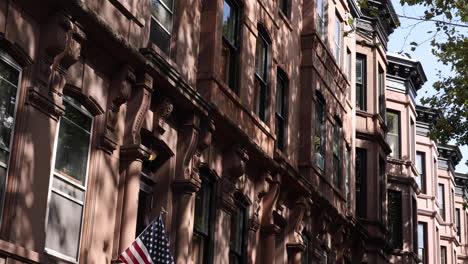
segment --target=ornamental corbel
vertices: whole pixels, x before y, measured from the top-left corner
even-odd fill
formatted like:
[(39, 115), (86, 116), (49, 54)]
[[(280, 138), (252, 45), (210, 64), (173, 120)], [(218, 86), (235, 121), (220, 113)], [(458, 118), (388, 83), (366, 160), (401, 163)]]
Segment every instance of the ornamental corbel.
[(163, 125), (168, 117), (169, 117), (173, 110), (173, 104), (168, 97), (163, 97), (160, 101), (155, 108), (153, 119), (153, 133), (155, 137), (160, 138), (165, 132)]

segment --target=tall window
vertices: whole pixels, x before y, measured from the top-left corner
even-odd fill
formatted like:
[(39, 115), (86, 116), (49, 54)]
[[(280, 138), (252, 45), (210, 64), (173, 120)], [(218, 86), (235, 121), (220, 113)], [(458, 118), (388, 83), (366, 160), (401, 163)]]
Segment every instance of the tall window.
[(5, 191), (7, 172), (11, 150), (11, 144), (13, 136), (13, 132), (15, 116), (16, 100), (20, 81), (21, 69), (11, 58), (0, 51), (0, 220), (2, 215), (3, 203)]
[(426, 193), (426, 172), (425, 163), (426, 161), (424, 152), (417, 152), (416, 157), (416, 167), (418, 171), (418, 175), (416, 179), (418, 184), (420, 188), (422, 193)]
[(316, 108), (315, 127), (315, 132), (314, 141), (316, 156), (316, 165), (323, 170), (325, 169), (325, 153), (326, 137), (325, 139), (326, 133), (326, 127), (325, 123), (326, 121), (325, 102), (321, 95), (318, 94), (316, 103), (315, 108)]
[(277, 75), (277, 80), (276, 103), (276, 111), (275, 115), (276, 121), (276, 128), (277, 146), (279, 150), (284, 151), (285, 149), (285, 142), (286, 138), (285, 134), (287, 127), (287, 117), (288, 95), (288, 82), (286, 78), (284, 73), (282, 73), (278, 68)]
[(347, 209), (350, 210), (351, 210), (351, 196), (350, 187), (351, 167), (351, 151), (352, 150), (348, 149), (346, 151), (346, 161), (345, 159), (346, 165), (346, 169), (345, 167), (346, 173), (345, 185), (346, 197), (346, 201)]
[(342, 34), (343, 36), (342, 27), (342, 22), (340, 17), (336, 14), (335, 15), (335, 20), (334, 49), (334, 56), (337, 61), (338, 65), (341, 66), (342, 50), (342, 45), (343, 39)]
[(379, 99), (378, 97), (379, 103), (379, 113), (383, 120), (384, 119), (385, 121), (386, 100), (385, 102), (385, 84), (384, 86), (385, 75), (384, 71), (379, 64), (378, 71), (378, 93)]
[(422, 262), (420, 263), (424, 264), (428, 264), (427, 259), (427, 250), (426, 252), (427, 244), (427, 223), (423, 222), (419, 222), (418, 225), (418, 257)]
[(358, 54), (356, 56), (356, 108), (360, 110), (366, 111), (367, 109), (367, 96), (366, 98), (367, 89), (366, 84), (367, 86), (366, 79), (366, 58), (364, 55)]
[(388, 110), (386, 114), (386, 119), (388, 130), (387, 138), (387, 142), (390, 146), (391, 150), (390, 156), (394, 158), (400, 158), (400, 116), (399, 112), (392, 111)]
[(356, 206), (356, 213), (357, 217), (364, 218), (367, 216), (367, 188), (366, 190), (367, 182), (367, 152), (365, 149), (357, 148), (356, 147), (355, 176), (355, 188), (356, 196), (355, 194)]
[(323, 40), (327, 39), (326, 38), (327, 15), (327, 9), (328, 7), (327, 0), (317, 0), (317, 11), (316, 24), (316, 28), (317, 32), (322, 39)]
[(194, 231), (192, 245), (192, 262), (198, 264), (210, 263), (213, 255), (213, 243), (212, 234), (214, 211), (214, 183), (210, 176), (206, 173), (202, 171), (201, 175), (202, 185), (200, 189), (196, 194), (195, 201), (194, 226)]
[(286, 17), (290, 17), (290, 0), (279, 0), (279, 8)]
[(446, 246), (440, 246), (440, 250), (441, 256), (440, 254), (441, 260), (441, 264), (447, 264), (447, 250)]
[(382, 222), (384, 219), (384, 209), (385, 199), (386, 183), (385, 178), (386, 168), (386, 164), (385, 160), (381, 156), (379, 159), (379, 197), (380, 201), (379, 206), (379, 217)]
[(461, 241), (461, 213), (459, 208), (456, 208), (455, 211), (455, 226), (457, 230), (457, 238), (460, 243)]
[(402, 249), (402, 237), (403, 239), (402, 232), (402, 195), (400, 191), (390, 190), (389, 188), (388, 193), (388, 219), (390, 239), (389, 244), (395, 249)]
[(237, 206), (235, 214), (232, 215), (231, 220), (230, 246), (230, 263), (237, 264), (246, 263), (247, 235), (247, 209), (246, 205), (239, 201), (236, 201)]
[(255, 64), (256, 88), (256, 112), (262, 121), (266, 121), (267, 95), (268, 70), (269, 52), (269, 41), (268, 41), (265, 33), (260, 28), (256, 43), (256, 60)]
[(169, 54), (170, 50), (170, 45), (172, 30), (173, 4), (173, 0), (152, 0), (152, 6), (151, 15), (152, 13), (151, 22), (150, 37), (152, 42), (154, 42), (161, 50), (167, 54)]
[(341, 188), (342, 180), (342, 132), (341, 121), (337, 120), (336, 119), (333, 129), (333, 182), (335, 186)]
[(416, 144), (415, 139), (416, 134), (415, 129), (415, 123), (411, 118), (410, 120), (410, 156), (410, 160), (413, 162), (415, 162), (415, 148)]
[(154, 182), (150, 179), (151, 169), (151, 161), (144, 161), (143, 163), (142, 172), (140, 176), (140, 186), (138, 198), (137, 217), (136, 237), (143, 231), (150, 222), (148, 215), (152, 207), (152, 193)]
[(439, 213), (444, 221), (446, 219), (445, 206), (445, 193), (444, 184), (439, 184), (438, 187), (438, 193), (439, 209)]
[(229, 0), (225, 0), (224, 5), (222, 23), (223, 30), (222, 39), (222, 58), (221, 56), (222, 64), (221, 75), (223, 79), (229, 86), (233, 91), (237, 92), (236, 79), (237, 81), (238, 41), (238, 7), (233, 1)]
[(53, 167), (48, 204), (48, 210), (46, 234), (46, 250), (50, 253), (74, 261), (78, 260), (85, 199), (91, 136), (93, 125), (93, 117), (83, 106), (71, 98), (64, 97), (65, 115), (60, 118), (58, 125), (58, 131), (56, 140)]
[[(352, 64), (352, 54), (350, 50), (348, 49), (346, 49), (346, 75), (349, 81), (350, 79), (351, 81)], [(350, 97), (350, 89), (349, 88), (347, 95), (349, 99)]]
[(416, 255), (418, 253), (417, 249), (418, 245), (418, 220), (417, 203), (416, 199), (413, 198), (412, 201), (412, 222), (413, 240), (413, 250)]

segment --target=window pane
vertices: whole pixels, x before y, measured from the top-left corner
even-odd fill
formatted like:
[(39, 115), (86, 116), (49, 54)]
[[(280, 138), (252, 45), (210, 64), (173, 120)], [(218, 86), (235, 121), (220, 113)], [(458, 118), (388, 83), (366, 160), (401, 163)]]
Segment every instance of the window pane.
[(264, 39), (259, 35), (257, 39), (256, 46), (256, 65), (255, 63), (256, 68), (256, 72), (259, 77), (264, 81), (266, 81), (266, 63), (267, 55), (266, 53), (267, 49), (267, 45)]
[(236, 36), (237, 11), (234, 6), (230, 6), (232, 5), (227, 1), (224, 1), (223, 20), (223, 35), (231, 44), (231, 45), (235, 46)]
[(3, 208), (3, 200), (4, 196), (3, 195), (5, 191), (6, 181), (6, 168), (0, 166), (0, 216), (2, 216)]
[(402, 197), (401, 192), (392, 190), (388, 190), (388, 218), (390, 238), (390, 243), (394, 249), (395, 248), (402, 249)]
[(77, 259), (79, 246), (82, 214), (82, 205), (76, 203), (54, 192), (51, 192), (47, 225), (46, 246), (48, 248), (70, 257)]
[(160, 1), (168, 8), (172, 11), (173, 5), (173, 0), (153, 0), (153, 5), (158, 4), (156, 3)]
[(18, 86), (19, 76), (19, 72), (8, 64), (2, 60), (0, 60), (0, 78), (1, 78), (16, 86), (17, 84)]
[(55, 167), (56, 171), (62, 175), (74, 179), (84, 186), (87, 168), (88, 154), (90, 138), (90, 134), (71, 122), (65, 117), (61, 117), (56, 154), (56, 160)]
[(70, 197), (84, 202), (85, 193), (84, 190), (78, 188), (55, 176), (53, 179), (53, 181), (52, 185), (53, 189), (61, 192), (69, 196)]
[(224, 81), (229, 84), (230, 77), (231, 67), (230, 67), (232, 63), (231, 60), (231, 49), (228, 44), (224, 41), (222, 43), (221, 63), (222, 66), (221, 71), (221, 76)]
[[(14, 113), (16, 101), (17, 86), (9, 82), (2, 78), (0, 78), (0, 148), (9, 151), (11, 136), (12, 131), (14, 122)], [(7, 163), (7, 157), (3, 155), (1, 162)], [(14, 78), (11, 76), (5, 76), (8, 78)]]
[(163, 5), (158, 1), (157, 0), (153, 0), (153, 5), (152, 14), (156, 19), (169, 33), (172, 32), (172, 12), (171, 12)]

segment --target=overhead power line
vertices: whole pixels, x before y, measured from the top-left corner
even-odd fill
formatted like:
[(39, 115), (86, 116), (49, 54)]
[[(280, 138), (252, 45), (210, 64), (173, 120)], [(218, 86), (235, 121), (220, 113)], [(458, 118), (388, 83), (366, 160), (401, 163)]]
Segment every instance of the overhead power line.
[(463, 27), (464, 27), (468, 28), (468, 24), (461, 24), (455, 23), (439, 20), (431, 19), (427, 19), (415, 17), (405, 16), (406, 15), (395, 14), (399, 17), (405, 18), (408, 19), (422, 21), (426, 21), (430, 22), (439, 23), (456, 26)]

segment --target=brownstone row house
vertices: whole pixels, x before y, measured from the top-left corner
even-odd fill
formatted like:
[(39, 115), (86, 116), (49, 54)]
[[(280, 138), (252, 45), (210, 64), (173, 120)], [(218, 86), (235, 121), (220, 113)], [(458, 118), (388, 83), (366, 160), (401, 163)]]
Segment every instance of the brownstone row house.
[[(389, 217), (386, 202), (392, 188), (416, 199), (418, 187), (410, 178), (416, 175), (409, 157), (386, 158), (392, 149), (387, 140), (385, 76), (392, 75), (386, 53), (388, 36), (398, 23), (390, 1), (382, 0), (369, 2), (373, 11), (361, 9), (355, 1), (315, 0), (151, 0), (0, 0), (0, 159), (0, 213), (0, 263), (112, 263), (154, 217), (162, 213), (176, 263), (377, 263), (387, 263), (403, 257), (407, 263), (416, 263), (415, 239), (401, 236), (406, 246), (399, 251), (389, 245)], [(405, 218), (414, 212), (414, 204), (404, 202)], [(415, 120), (414, 104), (408, 103), (404, 111)], [(400, 166), (404, 174), (391, 174)]]

